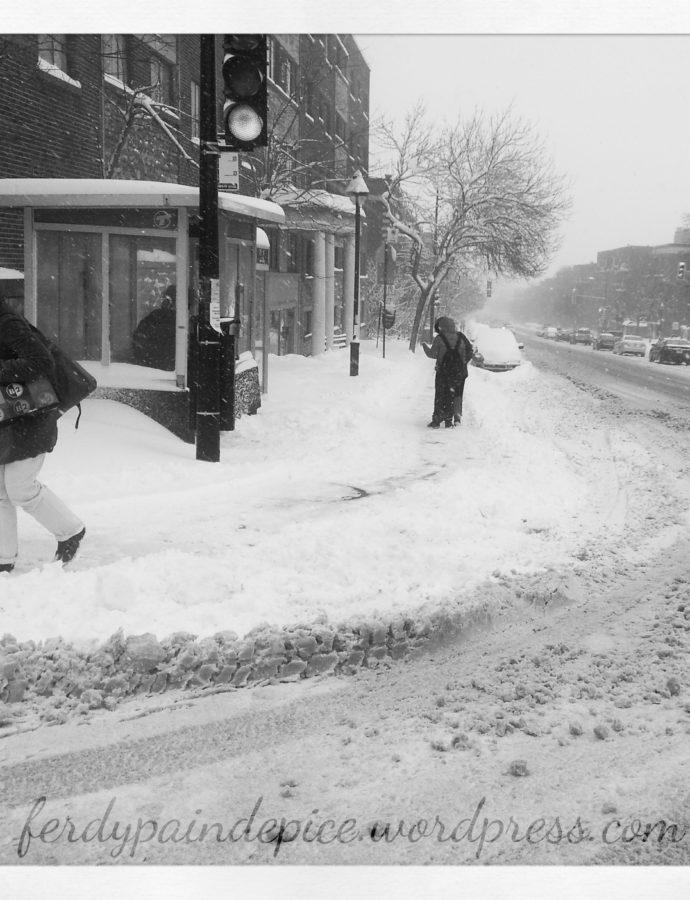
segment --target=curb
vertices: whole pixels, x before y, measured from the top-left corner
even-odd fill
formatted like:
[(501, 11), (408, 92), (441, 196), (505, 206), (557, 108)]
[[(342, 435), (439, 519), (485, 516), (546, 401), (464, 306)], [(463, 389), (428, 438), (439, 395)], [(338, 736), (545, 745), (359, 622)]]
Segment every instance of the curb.
[(13, 704), (38, 705), (40, 718), (47, 724), (60, 724), (72, 716), (99, 709), (114, 710), (122, 700), (133, 696), (160, 694), (168, 690), (185, 690), (198, 694), (226, 691), (328, 675), (342, 676), (400, 661), (412, 661), (459, 634), (490, 626), (498, 613), (515, 608), (516, 598), (533, 607), (561, 606), (571, 598), (552, 589), (526, 590), (499, 584), (484, 586), (459, 608), (458, 601), (430, 612), (407, 617), (398, 616), (387, 622), (377, 619), (362, 619), (335, 627), (321, 622), (279, 627), (260, 625), (240, 639), (234, 631), (223, 631), (202, 639), (188, 632), (176, 632), (160, 641), (151, 633), (126, 636), (119, 630), (95, 650), (82, 650), (58, 637), (39, 642), (18, 642), (11, 634), (0, 638), (0, 728), (14, 723)]

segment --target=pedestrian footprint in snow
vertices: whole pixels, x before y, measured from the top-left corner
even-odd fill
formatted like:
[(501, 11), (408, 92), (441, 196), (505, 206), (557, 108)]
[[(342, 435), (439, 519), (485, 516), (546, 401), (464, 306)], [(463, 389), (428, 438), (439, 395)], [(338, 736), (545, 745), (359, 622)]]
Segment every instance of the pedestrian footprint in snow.
[[(73, 558), (85, 533), (84, 523), (57, 496), (37, 479), (47, 453), (52, 451), (57, 441), (57, 410), (49, 409), (0, 421), (0, 573), (13, 571), (18, 554), (17, 508), (21, 507), (54, 535), (57, 541), (55, 560), (67, 563)], [(0, 302), (0, 384), (27, 384), (41, 377), (50, 379), (54, 366), (51, 354), (24, 318)]]
[(426, 356), (436, 359), (435, 392), (433, 416), (427, 427), (439, 428), (443, 421), (447, 429), (461, 423), (464, 386), (468, 373), (467, 364), (473, 355), (473, 349), (470, 341), (463, 333), (457, 330), (454, 320), (449, 317), (440, 317), (435, 324), (436, 337), (431, 345), (421, 342)]

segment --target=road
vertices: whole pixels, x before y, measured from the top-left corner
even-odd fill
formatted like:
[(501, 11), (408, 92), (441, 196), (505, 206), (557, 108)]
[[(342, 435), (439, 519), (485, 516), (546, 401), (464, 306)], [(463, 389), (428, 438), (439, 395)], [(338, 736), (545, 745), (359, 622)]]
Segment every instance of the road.
[(554, 341), (539, 337), (526, 328), (515, 328), (516, 333), (524, 345), (525, 357), (537, 365), (543, 366), (575, 380), (610, 391), (638, 407), (655, 408), (673, 414), (690, 413), (690, 367), (650, 363), (648, 358), (618, 356), (610, 351), (594, 351), (591, 347)]

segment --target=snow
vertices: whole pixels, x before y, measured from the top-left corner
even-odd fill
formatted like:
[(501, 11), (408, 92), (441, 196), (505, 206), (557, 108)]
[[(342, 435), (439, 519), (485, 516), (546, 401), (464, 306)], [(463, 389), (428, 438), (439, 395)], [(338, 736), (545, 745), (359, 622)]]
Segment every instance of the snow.
[(75, 87), (81, 89), (81, 83), (77, 80), (73, 79), (58, 66), (38, 56), (37, 64), (39, 69), (47, 74)]
[[(121, 627), (127, 635), (151, 632), (162, 638), (180, 629), (204, 636), (229, 628), (242, 636), (262, 622), (280, 626), (324, 620), (335, 625), (361, 617), (388, 617), (449, 602), (461, 605), (478, 584), (567, 567), (603, 534), (615, 534), (617, 522), (596, 461), (606, 449), (586, 419), (582, 428), (571, 427), (570, 406), (598, 402), (526, 362), (512, 372), (494, 373), (470, 367), (462, 428), (427, 430), (433, 402), (433, 366), (425, 356), (408, 352), (407, 344), (388, 339), (385, 360), (373, 341), (362, 341), (359, 377), (350, 377), (348, 351), (329, 351), (318, 357), (270, 356), (271, 390), (257, 415), (238, 419), (235, 431), (223, 434), (221, 463), (197, 462), (194, 449), (139, 412), (113, 401), (87, 399), (78, 431), (73, 428), (74, 412), (63, 417), (57, 449), (46, 459), (42, 479), (85, 520), (88, 532), (79, 556), (67, 570), (51, 563), (54, 541), (34, 520), (20, 512), (20, 558), (13, 574), (0, 576), (0, 632), (37, 640), (59, 635), (80, 645), (104, 640)], [(614, 447), (620, 472), (647, 466), (656, 480), (656, 465), (634, 446)]]
[(485, 325), (477, 325), (473, 331), (473, 337), (477, 350), (483, 358), (486, 365), (519, 365), (521, 361), (521, 354), (516, 340), (512, 332), (506, 328), (496, 328)]
[(6, 280), (23, 279), (25, 274), (17, 270), (9, 268), (4, 267), (0, 267), (0, 280)]

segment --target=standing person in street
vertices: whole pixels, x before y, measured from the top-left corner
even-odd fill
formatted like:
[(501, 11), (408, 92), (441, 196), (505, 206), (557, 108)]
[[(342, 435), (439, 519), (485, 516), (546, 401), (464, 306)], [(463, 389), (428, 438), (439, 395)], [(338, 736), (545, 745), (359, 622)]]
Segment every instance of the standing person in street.
[[(84, 524), (51, 490), (37, 480), (47, 452), (52, 452), (57, 440), (57, 410), (48, 410), (18, 417), (0, 424), (0, 573), (13, 571), (18, 554), (17, 508), (21, 507), (56, 537), (57, 545), (55, 560), (66, 563), (73, 559), (85, 534)], [(0, 384), (27, 383), (43, 376), (50, 378), (54, 368), (52, 356), (25, 319), (0, 302)]]
[(442, 422), (448, 428), (461, 423), (464, 386), (468, 374), (467, 365), (473, 354), (472, 345), (466, 336), (457, 330), (454, 320), (449, 317), (440, 317), (435, 324), (436, 337), (431, 345), (421, 342), (426, 356), (436, 359), (435, 394), (433, 415), (428, 427), (439, 428)]

